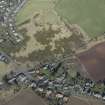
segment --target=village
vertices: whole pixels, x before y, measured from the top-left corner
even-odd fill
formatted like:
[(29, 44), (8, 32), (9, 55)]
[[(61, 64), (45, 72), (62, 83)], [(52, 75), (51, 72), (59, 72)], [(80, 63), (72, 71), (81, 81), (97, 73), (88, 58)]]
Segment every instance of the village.
[[(47, 101), (49, 105), (63, 105), (69, 102), (71, 96), (89, 96), (94, 98), (98, 100), (101, 100), (105, 102), (105, 80), (94, 81), (94, 80), (84, 77), (78, 69), (82, 69), (80, 65), (77, 64), (77, 59), (70, 57), (70, 60), (68, 56), (67, 57), (59, 59), (59, 60), (55, 57), (53, 62), (50, 58), (49, 61), (45, 62), (42, 60), (38, 65), (34, 65), (34, 67), (31, 67), (24, 70), (20, 69), (21, 70), (14, 69), (7, 73), (3, 76), (1, 81), (0, 82), (0, 91), (6, 90), (6, 91), (12, 88), (13, 87), (17, 87), (12, 91), (14, 91), (14, 95), (19, 92), (22, 88), (28, 88)], [(14, 49), (20, 46), (21, 48), (21, 44), (24, 39), (24, 38), (19, 31), (18, 33), (17, 27), (15, 23), (15, 17), (17, 13), (22, 7), (26, 2), (28, 0), (1, 0), (0, 3), (0, 51), (0, 62), (7, 64), (11, 63), (9, 62), (15, 62), (12, 64), (16, 63), (14, 59), (9, 55), (7, 54), (8, 52), (9, 47), (13, 49)], [(73, 69), (72, 65), (74, 66), (78, 66), (76, 69), (75, 74), (73, 77), (70, 71), (74, 71), (71, 69)], [(78, 65), (73, 65), (76, 64)]]
[(58, 61), (57, 62), (47, 63), (43, 64), (41, 63), (35, 67), (21, 72), (16, 71), (18, 70), (12, 71), (4, 76), (2, 81), (0, 83), (0, 91), (7, 89), (8, 88), (6, 87), (11, 88), (11, 86), (17, 87), (17, 89), (14, 89), (14, 94), (15, 94), (19, 91), (20, 91), (22, 87), (28, 88), (32, 89), (35, 93), (42, 97), (49, 102), (50, 105), (63, 105), (69, 101), (70, 100), (70, 96), (89, 96), (94, 97), (100, 100), (105, 100), (105, 85), (104, 81), (99, 82), (101, 81), (96, 82), (86, 78), (82, 77), (79, 72), (77, 72), (75, 77), (70, 77), (69, 73), (68, 75), (67, 66), (64, 62)]

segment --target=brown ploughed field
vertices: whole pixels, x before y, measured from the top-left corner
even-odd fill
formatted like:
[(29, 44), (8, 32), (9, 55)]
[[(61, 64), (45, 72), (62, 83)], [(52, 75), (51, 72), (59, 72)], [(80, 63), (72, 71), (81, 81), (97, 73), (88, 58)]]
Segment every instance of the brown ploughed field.
[(5, 104), (3, 105), (47, 105), (45, 101), (35, 94), (33, 91), (30, 90), (26, 90), (22, 92), (14, 98)]
[[(0, 105), (49, 105), (47, 102), (40, 97), (36, 95), (33, 91), (29, 90), (26, 89), (26, 90), (21, 91), (18, 95), (4, 104), (1, 103), (2, 101), (1, 102), (0, 100)], [(70, 97), (70, 99), (68, 103), (64, 105), (105, 105), (103, 103), (94, 99), (90, 97)]]
[(69, 103), (65, 105), (104, 105), (104, 103), (100, 101), (96, 100), (91, 97), (84, 97), (86, 98), (78, 97), (72, 97), (70, 98), (70, 102), (67, 102)]
[(85, 67), (85, 69), (88, 73), (92, 79), (97, 80), (101, 80), (105, 79), (105, 42), (104, 42), (102, 43), (101, 43), (91, 48), (87, 51), (84, 52), (77, 55), (81, 64)]

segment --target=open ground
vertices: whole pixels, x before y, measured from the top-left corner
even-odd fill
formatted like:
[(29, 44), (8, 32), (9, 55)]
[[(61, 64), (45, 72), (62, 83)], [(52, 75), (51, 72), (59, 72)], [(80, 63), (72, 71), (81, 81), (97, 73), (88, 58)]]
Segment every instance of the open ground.
[(25, 90), (23, 91), (15, 97), (4, 104), (5, 105), (46, 105), (47, 103), (33, 92), (34, 91), (29, 90)]
[[(29, 37), (29, 39), (27, 42), (26, 46), (22, 47), (20, 51), (14, 54), (15, 57), (22, 59), (22, 58), (26, 60), (25, 58), (29, 58), (27, 60), (32, 59), (30, 60), (40, 59), (38, 58), (39, 56), (42, 60), (44, 55), (44, 57), (53, 56), (51, 57), (65, 53), (67, 54), (71, 54), (72, 52), (71, 48), (77, 48), (82, 45), (82, 40), (85, 40), (85, 38), (83, 38), (80, 34), (80, 37), (71, 31), (65, 24), (58, 15), (55, 10), (55, 4), (54, 0), (31, 0), (26, 3), (26, 4), (17, 15), (17, 24), (20, 30), (23, 29), (24, 29), (27, 31), (25, 35)], [(42, 5), (44, 6), (41, 6)]]

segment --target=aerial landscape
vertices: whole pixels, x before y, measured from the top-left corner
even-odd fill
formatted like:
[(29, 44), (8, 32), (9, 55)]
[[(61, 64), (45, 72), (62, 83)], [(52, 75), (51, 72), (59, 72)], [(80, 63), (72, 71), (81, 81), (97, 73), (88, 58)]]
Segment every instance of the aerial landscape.
[(105, 105), (105, 11), (105, 0), (0, 0), (0, 105)]

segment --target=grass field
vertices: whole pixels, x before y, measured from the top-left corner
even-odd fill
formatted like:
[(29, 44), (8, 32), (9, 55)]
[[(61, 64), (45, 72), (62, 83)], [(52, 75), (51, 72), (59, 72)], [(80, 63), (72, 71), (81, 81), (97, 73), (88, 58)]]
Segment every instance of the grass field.
[[(50, 11), (52, 5), (51, 0), (29, 0), (20, 11), (17, 15), (16, 20), (17, 24), (20, 24), (30, 18), (37, 12), (46, 11)], [(52, 15), (51, 12), (50, 15)]]
[(24, 4), (24, 7), (22, 9), (17, 15), (16, 20), (17, 18), (17, 23), (19, 23), (23, 22), (29, 18), (31, 17), (29, 16), (32, 16), (35, 12), (36, 10), (40, 10), (40, 8), (45, 9), (48, 4), (48, 0), (29, 0), (26, 4), (25, 6)]
[(7, 65), (2, 62), (0, 62), (0, 81), (4, 75), (10, 71), (10, 67), (9, 66), (11, 65)]
[(104, 25), (105, 21), (105, 0), (59, 0), (59, 1), (56, 6), (56, 8), (55, 8), (59, 15), (67, 19), (70, 23), (77, 24), (82, 27), (89, 36), (93, 38), (93, 37), (103, 34), (105, 31), (105, 23)]

